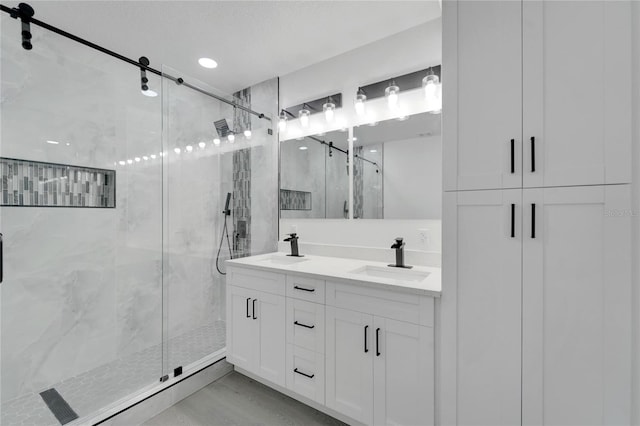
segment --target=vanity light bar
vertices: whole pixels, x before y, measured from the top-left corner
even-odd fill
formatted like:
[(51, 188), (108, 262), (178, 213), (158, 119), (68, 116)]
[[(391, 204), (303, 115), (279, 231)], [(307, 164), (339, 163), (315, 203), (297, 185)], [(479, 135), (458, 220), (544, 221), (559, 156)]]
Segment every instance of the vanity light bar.
[(297, 118), (299, 111), (304, 109), (309, 110), (311, 115), (318, 113), (322, 113), (325, 105), (329, 98), (336, 109), (342, 107), (342, 94), (340, 93), (330, 95), (326, 96), (310, 101), (306, 101), (300, 104), (284, 108), (283, 110), (292, 117)]
[(359, 90), (366, 94), (366, 99), (369, 100), (386, 96), (385, 95), (385, 91), (389, 86), (392, 83), (403, 91), (407, 91), (417, 88), (422, 87), (422, 82), (424, 77), (431, 73), (432, 74), (437, 76), (441, 82), (441, 65), (437, 65), (432, 67), (395, 77), (393, 77), (360, 87)]

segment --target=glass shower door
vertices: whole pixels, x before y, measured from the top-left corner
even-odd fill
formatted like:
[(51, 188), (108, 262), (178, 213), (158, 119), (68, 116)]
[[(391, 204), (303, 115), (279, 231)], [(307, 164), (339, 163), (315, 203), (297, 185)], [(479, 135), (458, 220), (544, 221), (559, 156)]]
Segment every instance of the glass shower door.
[[(34, 28), (33, 51), (22, 50), (18, 22), (2, 13), (2, 51), (0, 172), (2, 185), (0, 197), (0, 231), (3, 235), (3, 280), (0, 286), (1, 348), (1, 424), (64, 424), (77, 417), (89, 417), (149, 386), (156, 385), (162, 373), (162, 283), (161, 134), (161, 98), (141, 95), (138, 70), (52, 33)], [(150, 81), (159, 93), (159, 78)]]
[[(165, 373), (171, 376), (212, 363), (224, 356), (226, 324), (225, 260), (274, 250), (277, 239), (277, 144), (269, 119), (257, 117), (212, 97), (177, 84), (166, 77), (163, 81), (164, 223), (164, 235), (165, 353)], [(277, 84), (276, 80), (228, 96), (165, 65), (163, 74), (182, 78), (199, 88), (223, 98), (260, 111), (269, 117), (277, 106)], [(264, 99), (272, 100), (273, 106), (259, 107)]]

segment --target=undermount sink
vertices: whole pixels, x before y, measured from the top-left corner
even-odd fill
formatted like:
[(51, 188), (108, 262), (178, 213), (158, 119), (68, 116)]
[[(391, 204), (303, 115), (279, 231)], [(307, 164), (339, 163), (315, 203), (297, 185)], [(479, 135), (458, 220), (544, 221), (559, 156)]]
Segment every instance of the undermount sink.
[(392, 279), (407, 281), (418, 282), (424, 280), (429, 276), (429, 272), (418, 271), (410, 269), (406, 269), (391, 267), (383, 267), (370, 265), (366, 265), (351, 271), (349, 273), (372, 277)]
[(279, 255), (274, 255), (261, 260), (261, 262), (267, 262), (275, 264), (288, 265), (300, 263), (309, 260), (308, 258), (304, 257), (299, 257)]

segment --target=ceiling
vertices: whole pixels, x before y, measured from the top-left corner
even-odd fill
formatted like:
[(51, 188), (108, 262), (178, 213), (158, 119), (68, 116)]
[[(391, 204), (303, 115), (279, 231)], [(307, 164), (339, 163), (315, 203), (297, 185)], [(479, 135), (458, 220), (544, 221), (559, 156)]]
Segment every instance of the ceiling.
[[(160, 69), (162, 64), (169, 65), (181, 72), (185, 79), (196, 78), (225, 93), (231, 93), (267, 79), (286, 74), (439, 17), (441, 12), (438, 0), (404, 1), (136, 1), (30, 1), (36, 12), (36, 18), (134, 59), (144, 55), (150, 59), (152, 67)], [(212, 57), (220, 65), (215, 69), (204, 69), (196, 63), (199, 57)], [(2, 3), (13, 8), (18, 1)], [(31, 32), (45, 31), (34, 27)]]

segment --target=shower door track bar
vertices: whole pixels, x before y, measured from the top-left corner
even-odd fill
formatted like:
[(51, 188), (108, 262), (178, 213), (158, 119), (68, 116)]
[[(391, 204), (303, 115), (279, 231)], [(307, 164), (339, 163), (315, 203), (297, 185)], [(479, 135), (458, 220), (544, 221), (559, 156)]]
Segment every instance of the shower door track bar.
[[(100, 52), (108, 55), (141, 69), (143, 69), (161, 77), (166, 78), (178, 84), (186, 87), (224, 103), (254, 115), (261, 119), (265, 119), (271, 121), (271, 118), (262, 113), (257, 112), (244, 106), (228, 100), (189, 83), (180, 78), (164, 73), (158, 70), (94, 43), (32, 17), (30, 17), (25, 20), (33, 24), (91, 48)], [(13, 9), (1, 4), (0, 5), (0, 10), (8, 14), (15, 19), (21, 18), (18, 9)]]

